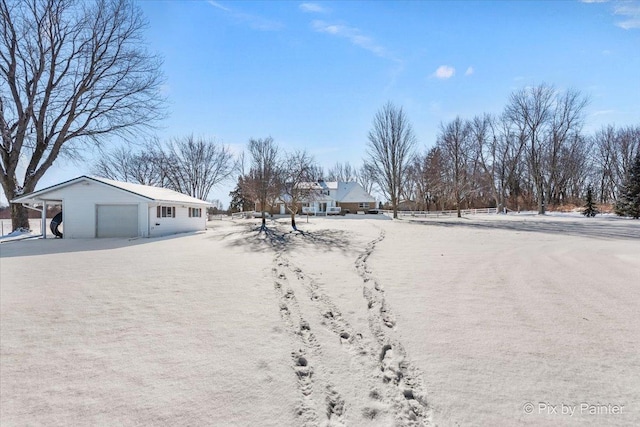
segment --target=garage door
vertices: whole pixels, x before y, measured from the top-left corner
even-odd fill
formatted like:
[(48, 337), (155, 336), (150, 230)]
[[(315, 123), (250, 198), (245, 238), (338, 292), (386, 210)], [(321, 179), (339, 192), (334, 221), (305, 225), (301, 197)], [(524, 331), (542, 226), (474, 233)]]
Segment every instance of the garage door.
[(97, 205), (97, 237), (138, 237), (138, 205)]

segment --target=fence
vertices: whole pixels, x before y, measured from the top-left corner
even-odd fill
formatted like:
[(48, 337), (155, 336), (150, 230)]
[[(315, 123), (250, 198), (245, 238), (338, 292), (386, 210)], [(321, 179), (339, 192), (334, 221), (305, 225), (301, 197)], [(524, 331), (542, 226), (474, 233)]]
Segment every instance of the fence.
[[(398, 211), (398, 217), (442, 217), (446, 217), (457, 216), (457, 210), (445, 210), (443, 211)], [(477, 209), (465, 209), (461, 210), (461, 215), (466, 216), (466, 215), (485, 214), (492, 214), (496, 213), (496, 208), (481, 208)], [(379, 211), (389, 215), (393, 215), (393, 210), (383, 210)]]

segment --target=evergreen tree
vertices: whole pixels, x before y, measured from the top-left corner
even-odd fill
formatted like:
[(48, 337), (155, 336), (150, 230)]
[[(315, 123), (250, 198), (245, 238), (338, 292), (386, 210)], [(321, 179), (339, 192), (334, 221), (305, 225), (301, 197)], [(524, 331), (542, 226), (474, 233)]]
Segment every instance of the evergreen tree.
[(582, 212), (582, 214), (588, 217), (595, 217), (599, 213), (600, 213), (593, 199), (592, 188), (590, 185), (587, 190), (587, 194), (586, 196), (584, 208), (585, 208)]
[(249, 211), (253, 210), (254, 204), (249, 198), (243, 191), (243, 184), (244, 180), (242, 176), (238, 177), (238, 182), (235, 188), (228, 194), (231, 198), (229, 209), (232, 212), (238, 212)]
[(628, 216), (636, 219), (640, 218), (640, 150), (636, 155), (633, 163), (627, 175), (619, 198), (615, 206), (615, 212), (620, 216)]

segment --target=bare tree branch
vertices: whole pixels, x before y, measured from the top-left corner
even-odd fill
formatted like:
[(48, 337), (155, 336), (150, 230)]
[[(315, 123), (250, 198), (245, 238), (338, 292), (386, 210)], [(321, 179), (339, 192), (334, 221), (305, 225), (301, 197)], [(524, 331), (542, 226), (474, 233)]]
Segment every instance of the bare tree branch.
[[(150, 127), (164, 115), (163, 98), (160, 94), (162, 80), (160, 59), (146, 51), (142, 37), (146, 23), (138, 6), (129, 0), (0, 0), (0, 125), (2, 129), (2, 140), (0, 182), (9, 201), (20, 193), (33, 191), (38, 182), (60, 155), (78, 155), (77, 145), (99, 144), (112, 135), (131, 136)], [(13, 218), (14, 227), (26, 225), (26, 216), (18, 207)], [(25, 167), (24, 175), (19, 178), (19, 164)]]

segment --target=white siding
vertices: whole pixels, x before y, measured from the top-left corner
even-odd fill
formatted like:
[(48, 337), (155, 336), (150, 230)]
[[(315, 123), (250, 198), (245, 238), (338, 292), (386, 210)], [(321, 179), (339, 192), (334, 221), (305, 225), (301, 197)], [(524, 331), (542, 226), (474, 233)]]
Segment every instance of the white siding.
[(182, 232), (205, 230), (206, 226), (206, 204), (197, 207), (202, 209), (202, 217), (189, 218), (188, 206), (178, 203), (166, 206), (176, 206), (176, 218), (157, 218), (156, 209), (158, 202), (103, 183), (87, 180), (81, 180), (72, 184), (48, 191), (41, 196), (49, 205), (62, 202), (64, 238), (97, 238), (97, 205), (137, 205), (138, 217), (138, 235), (143, 237), (167, 235)]
[[(85, 181), (80, 182), (46, 193), (46, 200), (62, 200), (64, 238), (96, 238), (96, 204), (139, 204), (139, 212), (147, 213), (147, 202), (144, 198), (98, 183)], [(147, 219), (145, 214), (139, 223), (140, 235), (145, 237), (147, 226)]]
[(172, 206), (176, 208), (176, 213), (175, 217), (157, 218), (157, 204), (149, 207), (148, 212), (150, 221), (149, 234), (152, 237), (191, 231), (198, 231), (206, 229), (206, 208), (202, 206), (202, 217), (189, 217), (189, 209), (180, 205), (164, 204), (161, 206)]

